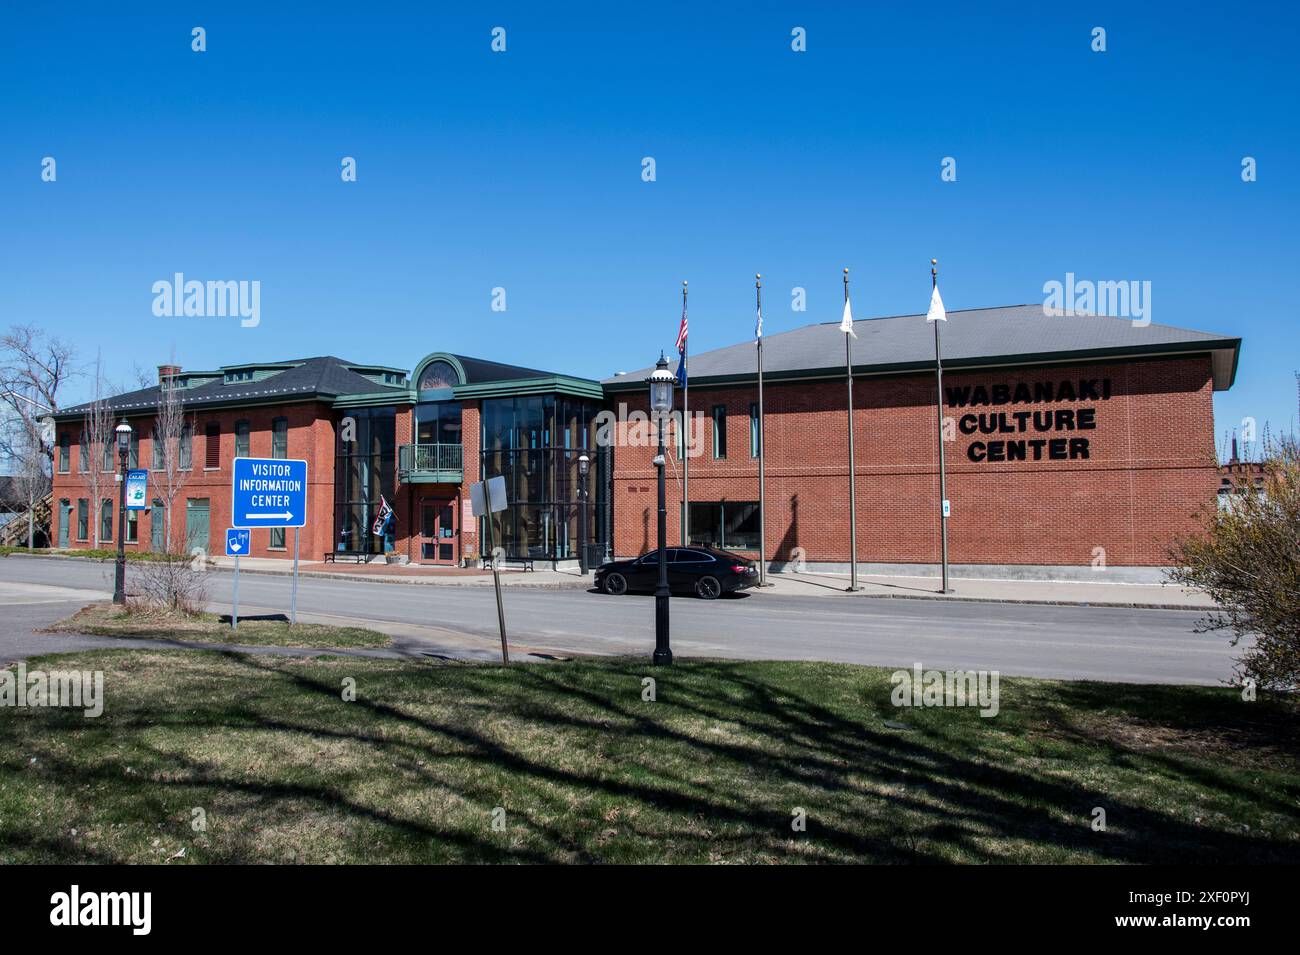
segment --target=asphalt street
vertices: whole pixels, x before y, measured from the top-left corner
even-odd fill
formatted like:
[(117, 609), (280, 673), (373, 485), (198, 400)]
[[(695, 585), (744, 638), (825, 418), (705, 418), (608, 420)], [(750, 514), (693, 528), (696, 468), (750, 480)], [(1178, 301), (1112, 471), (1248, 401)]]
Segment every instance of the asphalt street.
[[(998, 670), (1002, 674), (1125, 682), (1217, 684), (1229, 679), (1235, 652), (1224, 634), (1196, 634), (1199, 612), (1190, 611), (864, 598), (852, 600), (753, 593), (710, 602), (684, 597), (671, 601), (672, 645), (678, 656), (762, 659), (803, 659), (903, 667)], [(454, 655), (489, 659), (499, 644), (492, 588), (416, 585), (304, 578), (298, 584), (299, 614), (323, 621), (368, 621), (376, 628), (402, 636), (404, 647), (427, 645)], [(505, 613), (512, 647), (554, 653), (649, 654), (654, 644), (653, 599), (645, 595), (614, 598), (582, 590), (552, 590), (515, 587), (505, 590)], [(79, 646), (72, 637), (36, 634), (37, 627), (72, 612), (82, 603), (110, 595), (113, 564), (13, 556), (0, 561), (0, 660)], [(290, 577), (243, 574), (240, 578), (241, 614), (289, 611)], [(211, 571), (212, 610), (230, 611), (231, 573)]]

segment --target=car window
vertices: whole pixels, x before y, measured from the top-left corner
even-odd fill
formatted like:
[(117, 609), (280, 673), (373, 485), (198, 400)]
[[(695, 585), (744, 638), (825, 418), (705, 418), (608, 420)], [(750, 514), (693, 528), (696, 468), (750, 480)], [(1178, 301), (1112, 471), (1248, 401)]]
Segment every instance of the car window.
[(700, 563), (712, 562), (713, 557), (707, 553), (694, 550), (679, 550), (677, 559), (679, 562)]

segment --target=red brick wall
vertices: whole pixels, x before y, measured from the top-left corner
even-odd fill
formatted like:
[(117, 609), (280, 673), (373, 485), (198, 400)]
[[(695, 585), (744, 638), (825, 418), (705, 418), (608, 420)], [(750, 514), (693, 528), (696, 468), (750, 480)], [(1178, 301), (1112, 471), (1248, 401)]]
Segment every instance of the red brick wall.
[[(1213, 449), (1212, 393), (1209, 357), (1197, 357), (1050, 368), (945, 373), (945, 387), (962, 386), (1111, 379), (1109, 399), (944, 409), (957, 423), (964, 414), (1094, 408), (1096, 429), (1026, 434), (956, 434), (945, 445), (948, 479), (950, 560), (956, 563), (1089, 565), (1102, 547), (1107, 565), (1161, 565), (1173, 537), (1191, 529), (1197, 508), (1213, 503), (1219, 475)], [(928, 374), (854, 379), (858, 556), (860, 561), (936, 563), (940, 556), (934, 375)], [(770, 559), (789, 560), (797, 546), (811, 562), (849, 560), (846, 387), (843, 382), (774, 384), (765, 382), (767, 509), (766, 547)], [(757, 398), (755, 388), (691, 389), (691, 408), (705, 413), (701, 455), (690, 459), (691, 501), (757, 501), (757, 460), (750, 456), (748, 407)], [(654, 449), (619, 446), (615, 449), (614, 512), (616, 554), (639, 555), (654, 544), (656, 519)], [(972, 463), (966, 453), (975, 440), (1087, 438), (1088, 459)], [(728, 459), (712, 459), (712, 424), (706, 416), (714, 404), (727, 405)], [(668, 472), (668, 540), (679, 542), (680, 486), (670, 464)], [(638, 392), (612, 400), (645, 411), (645, 397)]]
[[(270, 457), (272, 448), (271, 420), (282, 415), (289, 419), (287, 458), (307, 460), (309, 481), (307, 526), (301, 530), (300, 558), (315, 561), (332, 548), (333, 528), (334, 438), (333, 409), (319, 402), (193, 413), (192, 465), (174, 501), (173, 536), (184, 535), (186, 498), (209, 498), (209, 552), (224, 555), (225, 529), (231, 525), (231, 467), (235, 446), (234, 422), (248, 419), (250, 426), (250, 457)], [(78, 471), (80, 422), (59, 424), (59, 431), (68, 431), (71, 442), (69, 474), (55, 474), (53, 496), (56, 506), (51, 535), (57, 541), (57, 501), (67, 497), (71, 504), (69, 546), (75, 548), (90, 548), (92, 543), (76, 541), (76, 500), (88, 496)], [(153, 439), (153, 416), (127, 418), (140, 436), (139, 464), (150, 470), (148, 497), (166, 499), (160, 473), (152, 471)], [(292, 557), (293, 530), (285, 531), (285, 550), (268, 550), (270, 530), (251, 531), (251, 557)], [(139, 513), (138, 542), (125, 545), (130, 550), (151, 550), (152, 522), (162, 517), (152, 509)], [(208, 423), (219, 423), (220, 467), (205, 469)], [(114, 500), (114, 542), (116, 548), (118, 485), (106, 474), (105, 491)], [(92, 503), (92, 516), (98, 516)]]

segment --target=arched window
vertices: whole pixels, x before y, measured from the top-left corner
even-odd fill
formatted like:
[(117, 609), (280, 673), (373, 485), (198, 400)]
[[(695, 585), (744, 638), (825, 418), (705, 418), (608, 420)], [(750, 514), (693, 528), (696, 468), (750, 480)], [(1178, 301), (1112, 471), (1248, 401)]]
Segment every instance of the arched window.
[(458, 374), (450, 362), (442, 359), (434, 359), (422, 370), (418, 384), (418, 390), (422, 391), (447, 388), (452, 388), (460, 383)]

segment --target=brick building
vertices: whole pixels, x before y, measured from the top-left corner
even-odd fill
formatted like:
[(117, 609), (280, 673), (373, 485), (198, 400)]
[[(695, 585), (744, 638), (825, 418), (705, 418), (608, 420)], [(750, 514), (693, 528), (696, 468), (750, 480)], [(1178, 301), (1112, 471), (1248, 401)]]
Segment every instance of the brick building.
[[(303, 458), (309, 467), (309, 515), (300, 543), (303, 560), (341, 554), (458, 566), (481, 556), (483, 526), (470, 514), (468, 486), (484, 477), (505, 477), (510, 505), (493, 519), (493, 537), (508, 556), (559, 562), (576, 560), (585, 507), (587, 540), (603, 556), (633, 556), (654, 546), (656, 478), (652, 429), (645, 420), (647, 369), (601, 382), (435, 351), (407, 371), (328, 357), (230, 366), (206, 372), (159, 368), (183, 398), (188, 430), (179, 454), (185, 483), (172, 502), (174, 537), (188, 549), (218, 547), (230, 520), (231, 461), (237, 456)], [(1220, 478), (1214, 454), (1212, 393), (1233, 383), (1240, 339), (1104, 317), (1045, 317), (1041, 305), (951, 312), (943, 329), (945, 449), (948, 477), (950, 556), (956, 568), (1016, 565), (1019, 569), (1158, 566), (1174, 536), (1191, 528), (1197, 509), (1214, 502)], [(926, 568), (939, 560), (938, 437), (932, 327), (919, 315), (857, 321), (853, 344), (858, 561), (869, 569)], [(843, 335), (832, 322), (765, 337), (766, 552), (775, 569), (800, 561), (814, 568), (841, 569), (849, 562), (847, 417)], [(685, 462), (677, 421), (669, 427), (669, 540), (713, 544), (752, 555), (758, 553), (758, 426), (754, 344), (749, 342), (690, 357), (689, 515), (682, 506)], [(83, 444), (84, 406), (57, 415), (54, 536), (61, 546), (91, 547), (97, 520), (106, 546), (116, 532), (116, 487), (108, 475), (91, 501), (85, 470), (116, 461)], [(131, 517), (128, 548), (163, 547), (162, 470), (152, 435), (158, 386), (110, 398), (111, 412), (135, 428), (130, 464), (149, 468), (152, 507)], [(292, 532), (254, 530), (252, 556), (291, 555)], [(386, 501), (394, 516), (376, 533), (376, 514)], [(585, 498), (578, 459), (590, 459)]]
[[(1017, 565), (1017, 574), (1096, 566), (1141, 568), (1162, 565), (1173, 537), (1192, 528), (1198, 508), (1214, 503), (1220, 476), (1214, 450), (1212, 392), (1232, 385), (1241, 340), (1107, 317), (1045, 317), (1041, 305), (950, 312), (943, 329), (945, 460), (948, 480), (950, 561), (961, 571), (994, 572), (993, 565)], [(927, 571), (940, 561), (938, 450), (933, 325), (918, 315), (856, 321), (852, 346), (858, 562), (871, 570)], [(848, 427), (844, 339), (837, 322), (806, 327), (764, 338), (764, 415), (766, 491), (766, 554), (777, 570), (800, 560), (814, 569), (846, 569), (849, 560)], [(689, 395), (693, 453), (689, 460), (689, 516), (681, 510), (683, 470), (675, 460), (669, 471), (669, 539), (680, 542), (685, 515), (691, 542), (710, 542), (751, 555), (758, 551), (758, 431), (755, 345), (751, 342), (690, 357)], [(651, 547), (655, 531), (653, 447), (619, 447), (614, 472), (614, 541), (618, 555), (633, 555)], [(604, 380), (607, 402), (645, 412), (645, 370)], [(680, 458), (680, 444), (670, 427), (671, 458)]]
[[(161, 550), (166, 542), (165, 444), (155, 433), (162, 382), (173, 384), (183, 403), (186, 426), (175, 452), (181, 484), (172, 501), (172, 549), (212, 551), (224, 542), (224, 529), (231, 526), (231, 469), (235, 456), (304, 459), (308, 466), (308, 521), (299, 541), (301, 559), (400, 557), (425, 564), (459, 565), (480, 556), (480, 528), (470, 515), (468, 486), (485, 475), (507, 477), (510, 507), (494, 516), (494, 538), (510, 555), (553, 560), (576, 559), (580, 489), (578, 458), (587, 449), (602, 393), (597, 382), (450, 354), (433, 353), (418, 363), (412, 376), (400, 368), (360, 365), (333, 357), (227, 366), (213, 371), (184, 371), (174, 366), (160, 366), (159, 385), (107, 399), (114, 420), (125, 418), (134, 431), (128, 466), (150, 469), (150, 508), (129, 513), (126, 547)], [(111, 475), (118, 457), (87, 437), (85, 405), (58, 414), (53, 523), (58, 546), (78, 548), (114, 542), (118, 490)], [(253, 530), (250, 557), (287, 557), (293, 553), (292, 530)], [(591, 533), (604, 533), (592, 494), (588, 505)], [(374, 530), (382, 502), (394, 511), (380, 533)], [(98, 495), (88, 487), (91, 468), (99, 467)], [(601, 478), (600, 466), (592, 466), (591, 482)]]

